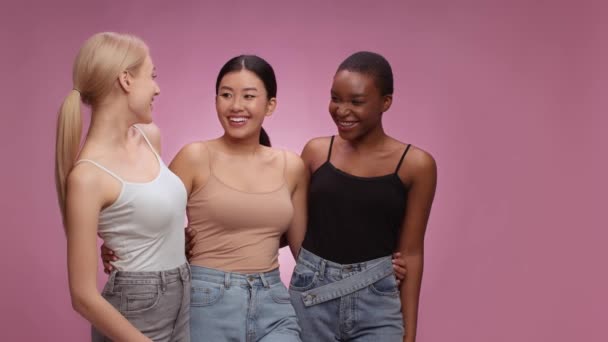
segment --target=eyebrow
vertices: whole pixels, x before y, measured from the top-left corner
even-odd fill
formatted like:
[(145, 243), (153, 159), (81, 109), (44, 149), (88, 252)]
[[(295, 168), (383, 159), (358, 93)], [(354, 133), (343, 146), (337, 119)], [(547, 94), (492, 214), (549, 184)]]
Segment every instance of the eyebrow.
[[(243, 88), (242, 91), (258, 91), (258, 89), (254, 87), (246, 87), (248, 88)], [(221, 86), (220, 89), (225, 89), (230, 91), (234, 91), (232, 90), (234, 89), (228, 86)]]
[[(363, 99), (366, 95), (365, 94), (357, 93), (352, 93), (354, 94), (350, 94), (348, 95), (352, 98), (356, 98), (363, 97)], [(331, 95), (333, 96), (337, 96), (337, 93), (333, 91), (331, 91)]]

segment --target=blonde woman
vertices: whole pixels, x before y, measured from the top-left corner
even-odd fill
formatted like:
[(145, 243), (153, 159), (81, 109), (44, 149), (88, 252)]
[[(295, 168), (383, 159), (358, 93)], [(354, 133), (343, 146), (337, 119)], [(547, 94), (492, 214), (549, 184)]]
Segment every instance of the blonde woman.
[[(70, 292), (74, 309), (93, 325), (92, 341), (189, 341), (190, 274), (184, 252), (183, 216), (186, 205), (186, 191), (182, 182), (165, 166), (160, 157), (160, 134), (154, 125), (135, 125), (152, 123), (152, 101), (161, 92), (155, 80), (155, 69), (146, 44), (134, 36), (112, 33), (98, 33), (87, 40), (80, 50), (73, 67), (73, 89), (65, 99), (59, 112), (56, 148), (56, 185), (68, 244), (68, 268)], [(97, 264), (96, 243), (98, 232), (106, 244), (121, 255), (100, 296), (96, 287)], [(81, 102), (91, 107), (91, 123), (83, 145), (80, 150), (81, 120)]]

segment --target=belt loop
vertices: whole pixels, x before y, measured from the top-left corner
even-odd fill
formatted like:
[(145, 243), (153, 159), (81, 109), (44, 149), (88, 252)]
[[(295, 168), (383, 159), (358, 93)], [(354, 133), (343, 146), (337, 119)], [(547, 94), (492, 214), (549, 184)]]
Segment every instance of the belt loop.
[(190, 272), (189, 265), (185, 264), (187, 265), (183, 265), (179, 268), (180, 276), (182, 281), (188, 281), (190, 277)]
[(225, 283), (225, 287), (227, 290), (230, 286), (231, 279), (230, 278), (230, 274), (229, 272), (225, 272), (225, 277), (224, 277)]
[(161, 271), (160, 273), (161, 279), (161, 290), (163, 293), (165, 292), (167, 287), (165, 271)]
[(115, 286), (115, 281), (116, 275), (118, 272), (116, 269), (112, 271), (108, 280), (110, 290), (113, 294)]
[(260, 277), (264, 287), (266, 288), (270, 288), (269, 283), (266, 278), (264, 274), (265, 273), (259, 273)]
[(319, 273), (319, 280), (324, 280), (325, 270), (327, 261), (324, 259), (322, 259), (320, 264)]

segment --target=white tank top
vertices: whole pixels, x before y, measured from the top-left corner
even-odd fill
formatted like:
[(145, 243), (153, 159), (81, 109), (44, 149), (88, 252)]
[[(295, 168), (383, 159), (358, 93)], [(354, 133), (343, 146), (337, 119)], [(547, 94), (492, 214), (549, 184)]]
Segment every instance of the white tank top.
[(81, 159), (77, 163), (88, 162), (100, 168), (118, 180), (122, 185), (122, 189), (115, 202), (101, 211), (99, 218), (98, 231), (106, 246), (114, 251), (119, 259), (111, 264), (119, 271), (139, 271), (143, 272), (167, 270), (175, 268), (187, 262), (185, 255), (185, 234), (184, 229), (187, 195), (185, 187), (180, 179), (168, 169), (143, 132), (137, 127), (159, 162), (160, 168), (158, 176), (150, 182), (140, 183), (127, 182), (111, 171), (93, 160)]

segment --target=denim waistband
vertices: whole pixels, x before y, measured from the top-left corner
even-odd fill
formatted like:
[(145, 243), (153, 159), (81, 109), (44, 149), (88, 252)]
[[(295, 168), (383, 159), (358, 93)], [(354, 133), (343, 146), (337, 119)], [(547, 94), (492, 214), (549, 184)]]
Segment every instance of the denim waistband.
[(108, 282), (116, 285), (129, 284), (139, 284), (164, 285), (181, 280), (185, 281), (190, 279), (190, 267), (188, 263), (185, 263), (178, 267), (170, 270), (146, 272), (120, 271), (114, 270), (110, 275)]
[(307, 306), (315, 305), (353, 293), (370, 285), (381, 279), (394, 274), (393, 271), (391, 256), (384, 257), (354, 264), (339, 264), (322, 258), (302, 248), (300, 251), (297, 262), (305, 265), (317, 272), (320, 279), (322, 279), (326, 273), (335, 270), (339, 270), (346, 277), (341, 280), (318, 287), (301, 293), (301, 297), (306, 307)]
[(339, 271), (342, 273), (356, 273), (361, 272), (377, 264), (389, 261), (392, 266), (392, 257), (388, 256), (357, 263), (349, 264), (340, 264), (325, 259), (303, 248), (302, 247), (298, 256), (297, 262), (305, 265), (315, 271), (319, 272), (319, 276), (323, 278), (327, 271)]
[(262, 286), (267, 288), (277, 283), (281, 282), (279, 269), (278, 268), (268, 272), (246, 274), (233, 272), (225, 272), (221, 270), (192, 265), (191, 267), (192, 271), (192, 279), (210, 282), (219, 284), (223, 284), (227, 289), (231, 286), (248, 286), (252, 287), (257, 286)]

